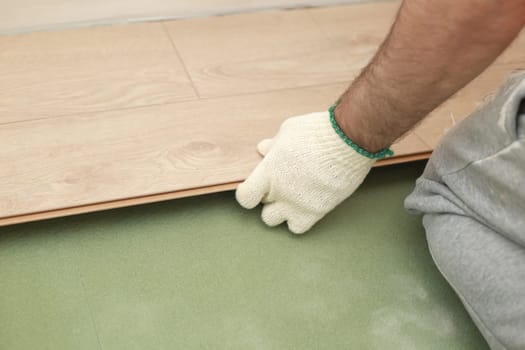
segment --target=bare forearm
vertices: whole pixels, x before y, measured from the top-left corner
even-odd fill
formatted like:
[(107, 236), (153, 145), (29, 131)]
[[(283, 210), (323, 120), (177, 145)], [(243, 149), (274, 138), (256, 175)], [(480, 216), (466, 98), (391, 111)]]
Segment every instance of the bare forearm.
[(409, 130), (430, 112), (483, 71), (515, 38), (525, 23), (525, 0), (441, 0), (405, 0), (389, 35), (371, 62), (343, 95), (335, 113), (336, 119), (345, 133), (360, 146), (372, 152), (385, 148)]

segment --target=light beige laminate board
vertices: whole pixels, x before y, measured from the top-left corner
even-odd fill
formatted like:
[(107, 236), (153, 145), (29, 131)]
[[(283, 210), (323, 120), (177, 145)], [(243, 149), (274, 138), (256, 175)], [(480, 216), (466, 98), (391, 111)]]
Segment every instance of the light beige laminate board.
[[(93, 203), (77, 206), (18, 215), (6, 217), (0, 217), (0, 226), (4, 226), (35, 221), (100, 211), (144, 204), (176, 199), (232, 190), (236, 189), (240, 181), (235, 182), (177, 191), (147, 195), (104, 202)], [(422, 152), (422, 153), (399, 155), (395, 157), (383, 159), (376, 162), (374, 166), (378, 167), (415, 161), (428, 159), (432, 152)]]
[(358, 64), (352, 66), (345, 62), (344, 48), (336, 47), (321, 31), (305, 9), (291, 11), (275, 11), (219, 17), (166, 22), (165, 25), (174, 41), (179, 52), (201, 97), (215, 97), (324, 84), (351, 80), (355, 76), (357, 68), (362, 66), (367, 60), (360, 57), (353, 58)]
[[(431, 152), (432, 150), (417, 134), (410, 132), (395, 142), (391, 147), (391, 149), (394, 153), (393, 159), (403, 156), (412, 155), (416, 154), (423, 153)], [(393, 163), (397, 163), (397, 161), (393, 161)]]
[(211, 100), (206, 100), (65, 117), (11, 124), (0, 126), (0, 164), (5, 165), (0, 168), (0, 217), (11, 216), (70, 207), (238, 181), (247, 175), (259, 159), (255, 149), (256, 140), (273, 135), (284, 118), (297, 113), (304, 113), (324, 107), (326, 102), (335, 98), (343, 86), (338, 85)]
[(87, 213), (137, 205), (157, 202), (180, 198), (226, 191), (235, 189), (239, 183), (236, 182), (193, 189), (142, 196), (111, 201), (88, 204), (72, 207), (31, 213), (6, 217), (0, 217), (0, 227), (10, 225), (48, 219)]
[[(82, 115), (0, 125), (0, 164), (7, 165), (0, 168), (0, 217), (7, 217), (177, 191), (242, 181), (261, 159), (254, 148), (258, 140), (274, 135), (283, 120), (288, 117), (326, 108), (326, 102), (336, 98), (344, 84), (297, 89), (236, 97), (231, 97)], [(409, 136), (398, 147), (398, 156), (404, 152), (419, 153), (429, 150), (417, 137)]]
[[(100, 211), (119, 208), (169, 200), (219, 192), (234, 190), (240, 182), (233, 182), (222, 184), (190, 189), (163, 193), (154, 194), (103, 202), (87, 204), (73, 207), (44, 211), (6, 217), (0, 217), (0, 226), (4, 226), (35, 221)], [(423, 152), (411, 155), (403, 155), (385, 159), (379, 161), (373, 165), (378, 167), (427, 159), (430, 157), (431, 152)]]
[(400, 1), (393, 1), (389, 2), (382, 2), (354, 5), (339, 6), (315, 8), (306, 10), (319, 29), (332, 44), (333, 46), (343, 48), (343, 60), (353, 69), (359, 69), (370, 60), (386, 36), (394, 19), (400, 5)]
[(117, 109), (195, 99), (195, 94), (191, 83), (187, 76), (165, 31), (160, 23), (145, 23), (141, 24), (111, 26), (52, 32), (26, 34), (11, 36), (0, 36), (0, 120), (0, 124), (4, 123), (113, 109)]

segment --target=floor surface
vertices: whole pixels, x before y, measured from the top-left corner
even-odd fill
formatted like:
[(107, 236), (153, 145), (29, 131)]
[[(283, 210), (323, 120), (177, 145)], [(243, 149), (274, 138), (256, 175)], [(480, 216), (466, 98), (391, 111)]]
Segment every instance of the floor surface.
[[(261, 159), (254, 148), (260, 140), (274, 135), (284, 119), (296, 115), (327, 109), (368, 62), (387, 33), (398, 6), (399, 2), (375, 2), (367, 4), (263, 12), (173, 21), (129, 24), (4, 36), (0, 36), (0, 190), (0, 225), (46, 217), (62, 215), (61, 209), (75, 208), (76, 212), (88, 211), (93, 205), (122, 206), (137, 198), (169, 194), (176, 198), (181, 191), (243, 181)], [(392, 146), (400, 162), (410, 155), (428, 156), (444, 133), (476, 107), (486, 94), (495, 89), (508, 72), (525, 64), (525, 35), (521, 36), (483, 75), (461, 91), (405, 138)]]
[(293, 236), (283, 226), (268, 229), (259, 219), (260, 209), (249, 211), (239, 208), (230, 192), (0, 228), (0, 350), (50, 350), (215, 349), (219, 350), (252, 349), (391, 349), (442, 349), (481, 350), (487, 347), (454, 293), (439, 274), (429, 255), (420, 218), (406, 213), (402, 206), (403, 198), (410, 192), (423, 163), (374, 169), (361, 188), (305, 236)]

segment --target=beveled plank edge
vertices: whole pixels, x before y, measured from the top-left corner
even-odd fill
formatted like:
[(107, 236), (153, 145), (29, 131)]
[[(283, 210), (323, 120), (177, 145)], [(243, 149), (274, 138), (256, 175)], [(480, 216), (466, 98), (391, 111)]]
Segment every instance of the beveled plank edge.
[(429, 159), (432, 153), (430, 150), (426, 152), (417, 153), (413, 154), (409, 154), (402, 156), (390, 158), (382, 159), (375, 163), (374, 167), (381, 167), (391, 165), (407, 163), (416, 161)]
[[(136, 197), (104, 202), (90, 204), (73, 207), (33, 213), (0, 218), (0, 227), (43, 220), (108, 210), (170, 200), (233, 190), (237, 187), (240, 182), (232, 182), (228, 183), (177, 191)], [(421, 153), (385, 159), (381, 160), (375, 163), (374, 167), (381, 167), (389, 165), (398, 164), (427, 159), (431, 156), (431, 152), (425, 152)]]
[(21, 223), (29, 222), (74, 215), (132, 206), (158, 202), (174, 199), (201, 195), (227, 191), (235, 189), (240, 182), (228, 183), (178, 191), (161, 193), (109, 201), (83, 205), (72, 207), (32, 213), (17, 215), (8, 217), (0, 218), (0, 227)]

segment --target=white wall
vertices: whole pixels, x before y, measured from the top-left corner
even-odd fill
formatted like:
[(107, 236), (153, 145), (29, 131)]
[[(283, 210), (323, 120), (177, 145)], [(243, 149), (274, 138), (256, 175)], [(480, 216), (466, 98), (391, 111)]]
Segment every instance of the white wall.
[(357, 2), (364, 2), (368, 0), (39, 0), (38, 0), (0, 0), (0, 34), (83, 26), (104, 23), (114, 23), (160, 19), (179, 18), (248, 11), (276, 8), (284, 8), (310, 6), (318, 6), (334, 4)]

